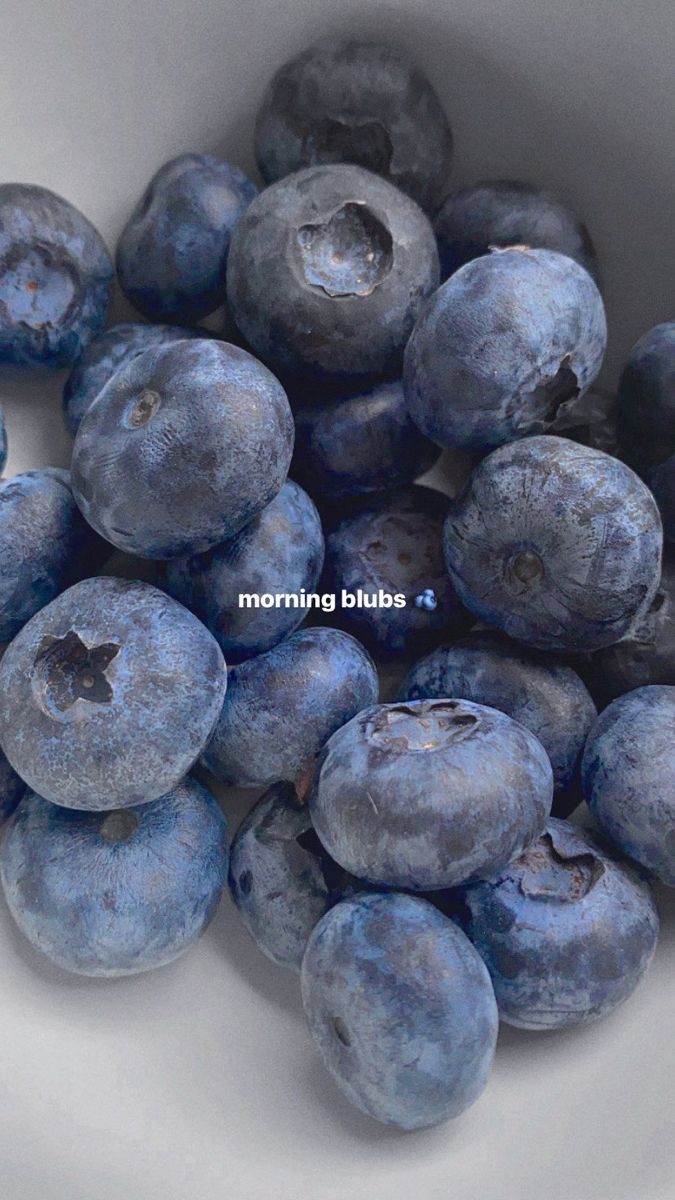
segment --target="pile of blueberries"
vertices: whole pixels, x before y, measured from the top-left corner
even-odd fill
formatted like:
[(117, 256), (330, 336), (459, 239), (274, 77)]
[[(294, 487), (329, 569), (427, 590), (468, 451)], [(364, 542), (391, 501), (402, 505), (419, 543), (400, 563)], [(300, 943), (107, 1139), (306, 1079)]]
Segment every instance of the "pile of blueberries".
[[(227, 883), (242, 920), (265, 955), (300, 972), (304, 1009), (320, 1054), (345, 1095), (372, 1117), (409, 1130), (462, 1112), (484, 1089), (494, 1055), (498, 1019), (530, 1030), (569, 1027), (605, 1015), (632, 994), (654, 952), (659, 924), (649, 879), (675, 886), (675, 565), (662, 559), (664, 537), (675, 541), (675, 322), (648, 331), (629, 355), (615, 402), (595, 386), (607, 340), (597, 261), (585, 226), (549, 192), (517, 182), (486, 182), (444, 196), (453, 143), (447, 119), (427, 78), (390, 47), (335, 40), (304, 51), (275, 74), (256, 120), (256, 150), (264, 191), (224, 160), (187, 153), (159, 169), (128, 219), (117, 248), (116, 274), (124, 294), (149, 322), (104, 327), (115, 270), (100, 235), (70, 203), (37, 185), (0, 185), (0, 360), (29, 368), (69, 366), (63, 406), (74, 441), (71, 470), (38, 469), (0, 484), (0, 714), (2, 834), (0, 872), (9, 910), (32, 945), (63, 969), (102, 977), (145, 971), (173, 960), (203, 932)], [(302, 607), (240, 608), (240, 594), (311, 593), (404, 594), (406, 606), (353, 606), (307, 623)], [(467, 480), (456, 498), (414, 483), (447, 447), (466, 452)], [(207, 785), (212, 777), (230, 787), (265, 789), (228, 846), (226, 821)], [(380, 704), (374, 659), (406, 672), (393, 701)], [(592, 831), (566, 820), (584, 799), (593, 818)], [(224, 337), (198, 323), (224, 306)], [(119, 551), (130, 558), (117, 578), (106, 562)]]

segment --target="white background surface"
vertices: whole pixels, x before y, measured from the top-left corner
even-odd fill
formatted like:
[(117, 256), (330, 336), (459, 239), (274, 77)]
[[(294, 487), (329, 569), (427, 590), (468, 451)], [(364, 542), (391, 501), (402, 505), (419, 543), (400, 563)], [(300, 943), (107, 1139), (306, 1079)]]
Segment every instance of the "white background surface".
[[(38, 961), (0, 909), (0, 1194), (7, 1200), (448, 1200), (673, 1200), (675, 1166), (675, 903), (662, 892), (664, 929), (655, 965), (632, 1001), (604, 1023), (573, 1034), (531, 1034), (503, 1030), (492, 1083), (478, 1104), (455, 1123), (428, 1133), (401, 1135), (378, 1127), (349, 1108), (324, 1075), (304, 1031), (295, 978), (266, 962), (249, 942), (228, 902), (199, 946), (176, 964), (150, 976), (110, 983), (70, 979)], [(675, 18), (671, 0), (468, 0), (377, 3), (313, 0), (0, 0), (0, 178), (46, 184), (73, 200), (96, 222), (112, 246), (133, 201), (162, 161), (184, 150), (220, 152), (251, 168), (251, 128), (258, 97), (273, 67), (313, 38), (334, 30), (398, 40), (426, 67), (447, 104), (456, 134), (455, 183), (509, 174), (545, 183), (569, 198), (587, 220), (602, 259), (611, 332), (606, 380), (611, 384), (634, 338), (655, 322), (673, 317), (674, 80)], [(60, 378), (4, 376), (0, 386), (11, 438), (10, 474), (29, 466), (68, 461), (68, 443), (60, 422)], [(235, 821), (245, 808), (240, 796), (225, 803)]]

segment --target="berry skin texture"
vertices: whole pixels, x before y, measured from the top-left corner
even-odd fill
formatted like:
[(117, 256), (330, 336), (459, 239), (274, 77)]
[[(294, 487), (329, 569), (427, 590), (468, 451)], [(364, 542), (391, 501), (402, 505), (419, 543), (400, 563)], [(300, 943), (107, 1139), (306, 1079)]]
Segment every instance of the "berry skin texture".
[(9, 821), (0, 849), (0, 876), (9, 908), (21, 931), (35, 948), (64, 970), (90, 976), (113, 977), (134, 974), (162, 966), (179, 956), (197, 940), (214, 914), (227, 879), (227, 824), (213, 796), (197, 782), (187, 778), (162, 798), (134, 809), (82, 813), (54, 805), (29, 792)]
[(307, 806), (300, 801), (292, 784), (278, 783), (267, 791), (244, 819), (233, 839), (230, 858), (229, 885), (232, 898), (248, 931), (262, 952), (278, 964), (299, 970), (307, 941), (318, 920), (336, 903), (363, 886), (329, 858), (313, 830)]
[(448, 888), (502, 867), (539, 835), (550, 812), (554, 780), (548, 754), (531, 731), (495, 709), (455, 698), (377, 705), (364, 710), (331, 737), (318, 760), (309, 800), (311, 817), (318, 836), (330, 855), (351, 873), (373, 884), (422, 891)]
[(638, 614), (647, 610), (658, 590), (661, 572), (662, 529), (657, 507), (648, 489), (626, 465), (601, 452), (558, 437), (542, 436), (517, 442), (493, 452), (475, 468), (460, 496), (453, 502), (444, 530), (445, 555), (450, 577), (461, 600), (475, 615), (516, 639), (543, 650), (584, 651), (611, 645), (627, 633)]
[(487, 254), (493, 249), (514, 246), (553, 250), (575, 260), (596, 278), (598, 269), (595, 252), (586, 228), (572, 212), (555, 196), (544, 189), (518, 181), (500, 180), (481, 182), (453, 192), (445, 199), (435, 218), (434, 226), (439, 246), (442, 280), (446, 279), (467, 262)]
[(498, 1021), (493, 989), (485, 966), (461, 930), (425, 900), (405, 895), (377, 893), (350, 898), (332, 908), (317, 925), (308, 942), (301, 968), (302, 1000), (309, 1027), (325, 1066), (348, 1099), (364, 1112), (382, 1122), (407, 1130), (429, 1127), (460, 1114), (478, 1098), (488, 1080), (493, 1061)]
[(675, 321), (660, 324), (646, 332), (633, 347), (621, 376), (617, 397), (616, 416), (621, 447), (628, 461), (641, 471), (656, 465), (675, 453)]
[(319, 515), (311, 499), (297, 484), (287, 480), (275, 498), (233, 539), (204, 554), (167, 563), (167, 590), (204, 622), (218, 642), (228, 663), (236, 663), (267, 651), (294, 631), (307, 614), (303, 609), (290, 607), (247, 609), (238, 605), (240, 594), (270, 594), (312, 592), (320, 577), (324, 556), (324, 539)]
[(607, 330), (603, 303), (596, 285), (586, 270), (571, 259), (554, 251), (510, 248), (476, 259), (460, 269), (437, 291), (416, 324), (405, 353), (404, 384), (409, 413), (423, 433), (437, 443), (480, 453), (528, 435), (559, 431), (583, 424), (580, 400), (600, 370), (606, 346)]
[(187, 153), (164, 164), (152, 179), (125, 226), (117, 246), (116, 263), (121, 286), (131, 303), (150, 320), (191, 323), (206, 316), (220, 306), (225, 300), (227, 263), (232, 232), (248, 206), (257, 194), (257, 187), (240, 169), (213, 156)]
[(420, 433), (408, 415), (401, 381), (378, 382), (367, 390), (323, 403), (308, 403), (295, 411), (296, 431), (295, 452), (291, 472), (317, 498), (335, 501), (351, 496), (386, 490), (409, 484), (431, 467), (441, 451)]
[(228, 269), (228, 302), (236, 325), (259, 357), (281, 373), (316, 379), (350, 379), (400, 372), (404, 347), (425, 301), (438, 285), (440, 267), (432, 225), (414, 202), (379, 177), (359, 167), (343, 164), (308, 168), (284, 179), (260, 193), (242, 218), (233, 234)]
[(638, 688), (614, 701), (600, 716), (590, 732), (582, 763), (584, 793), (590, 809), (602, 832), (623, 852), (664, 883), (675, 887), (675, 795), (672, 781), (675, 768), (675, 686), (655, 686)]
[(299, 630), (267, 653), (231, 668), (228, 679), (228, 692), (212, 738), (202, 758), (204, 766), (222, 783), (243, 787), (265, 786), (280, 780), (296, 782), (310, 768), (329, 736), (362, 709), (376, 702), (379, 688), (377, 673), (369, 655), (355, 639), (336, 629), (320, 627)]
[(43, 187), (28, 184), (6, 183), (0, 186), (0, 361), (20, 366), (60, 368), (73, 363), (104, 324), (111, 294), (113, 266), (105, 244), (93, 225), (69, 202)]
[(206, 628), (182, 606), (149, 584), (106, 577), (88, 579), (72, 587), (33, 617), (11, 643), (0, 662), (0, 744), (10, 763), (32, 789), (54, 803), (81, 810), (111, 809), (139, 805), (156, 799), (177, 786), (195, 762), (210, 737), (222, 705), (226, 686), (226, 669), (220, 649)]
[(675, 545), (675, 453), (651, 471), (649, 483), (659, 507), (663, 523), (664, 536), (669, 545)]
[(105, 545), (84, 520), (73, 498), (69, 472), (58, 468), (47, 468), (24, 473), (0, 482), (0, 642), (10, 641), (31, 617), (68, 587), (100, 566), (107, 554)]
[(559, 661), (519, 646), (494, 633), (480, 631), (449, 646), (439, 648), (413, 666), (401, 688), (401, 699), (408, 701), (452, 696), (497, 709), (529, 729), (539, 740), (549, 756), (553, 770), (555, 789), (553, 805), (554, 815), (566, 816), (579, 804), (580, 796), (576, 787), (580, 760), (587, 734), (597, 715), (597, 710), (585, 685), (572, 668)]
[(111, 326), (93, 339), (75, 363), (64, 387), (63, 396), (64, 419), (71, 435), (75, 436), (82, 418), (104, 387), (117, 371), (149, 348), (199, 336), (199, 332), (173, 325), (145, 325), (138, 322)]
[(460, 921), (490, 971), (501, 1019), (509, 1024), (532, 1030), (572, 1027), (605, 1016), (630, 996), (650, 964), (655, 947), (660, 923), (649, 886), (631, 868), (616, 860), (587, 834), (564, 821), (551, 819), (541, 837), (521, 856), (498, 873), (463, 890)]
[(198, 338), (149, 349), (113, 376), (82, 420), (75, 441), (72, 463), (73, 488), (78, 504), (90, 524), (117, 548), (142, 557), (164, 559), (202, 552), (235, 535), (275, 497), (284, 482), (291, 459), (294, 436), (292, 414), (283, 388), (265, 367), (246, 352), (228, 344)]
[[(429, 488), (414, 486), (396, 492), (366, 499), (356, 506), (327, 534), (325, 579), (330, 590), (340, 593), (343, 589), (354, 595), (360, 590), (369, 595), (376, 595), (380, 589), (390, 595), (402, 594), (406, 599), (405, 607), (383, 606), (343, 608), (338, 616), (346, 628), (360, 638), (376, 656), (386, 658), (403, 654), (419, 654), (436, 644), (443, 636), (465, 629), (469, 621), (446, 573), (442, 546), (443, 524), (449, 510), (448, 497)], [(417, 597), (432, 592), (437, 605), (416, 605)]]

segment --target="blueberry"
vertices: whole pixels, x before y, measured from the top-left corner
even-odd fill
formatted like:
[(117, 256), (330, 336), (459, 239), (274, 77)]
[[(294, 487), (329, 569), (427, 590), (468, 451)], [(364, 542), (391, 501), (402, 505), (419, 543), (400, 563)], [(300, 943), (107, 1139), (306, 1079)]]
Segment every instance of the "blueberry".
[(622, 451), (630, 463), (643, 470), (662, 462), (675, 452), (675, 322), (668, 322), (656, 326), (644, 334), (633, 347), (620, 379), (617, 400), (617, 421)]
[(554, 195), (545, 189), (515, 180), (481, 181), (453, 192), (444, 201), (434, 221), (441, 261), (442, 278), (446, 279), (467, 262), (489, 253), (492, 249), (513, 246), (553, 250), (574, 259), (593, 275), (597, 276), (597, 260), (587, 229), (571, 211)]
[(585, 685), (572, 668), (558, 660), (521, 647), (494, 633), (478, 632), (449, 646), (438, 648), (411, 669), (401, 688), (401, 699), (409, 701), (453, 696), (500, 710), (527, 728), (539, 739), (550, 758), (554, 776), (554, 813), (566, 816), (580, 802), (576, 786), (580, 760), (587, 734), (598, 712)]
[(84, 520), (73, 498), (68, 471), (55, 468), (47, 468), (28, 472), (0, 482), (0, 642), (10, 641), (29, 619), (70, 585), (96, 570), (106, 556), (106, 547)]
[(604, 834), (625, 853), (665, 883), (675, 887), (675, 793), (673, 787), (673, 773), (675, 769), (675, 687), (654, 685), (635, 689), (611, 703), (600, 716), (590, 732), (582, 763), (584, 794), (594, 817)]
[(658, 916), (649, 887), (631, 869), (615, 860), (588, 835), (564, 821), (551, 819), (539, 840), (499, 873), (464, 890), (461, 903), (462, 924), (489, 969), (502, 1021), (527, 1029), (548, 1029), (574, 1026), (604, 1016), (630, 996), (650, 963), (658, 935)]
[(6, 426), (3, 412), (0, 408), (0, 474), (4, 469), (7, 461), (8, 453), (8, 448)]
[(232, 898), (247, 929), (263, 953), (279, 964), (299, 969), (307, 940), (315, 925), (329, 908), (359, 887), (359, 882), (351, 877), (330, 858), (314, 832), (307, 807), (300, 801), (293, 785), (279, 782), (267, 791), (244, 819), (233, 840), (230, 857), (229, 884)]
[(671, 545), (675, 544), (675, 453), (662, 462), (649, 474), (649, 483), (658, 504), (663, 523), (663, 529), (665, 538)]
[(304, 1011), (321, 1057), (339, 1087), (353, 1104), (379, 1121), (409, 1130), (430, 1126), (459, 1114), (478, 1098), (490, 1074), (496, 1042), (498, 1019), (493, 989), (485, 966), (461, 930), (426, 901), (403, 894), (360, 894), (333, 907), (319, 922), (309, 940), (302, 963), (301, 980)]
[[(353, 508), (326, 537), (326, 584), (340, 595), (344, 589), (354, 598), (361, 589), (368, 606), (343, 608), (339, 619), (378, 656), (420, 653), (437, 643), (441, 637), (466, 626), (467, 617), (446, 574), (442, 548), (443, 523), (449, 508), (448, 498), (429, 488), (415, 486), (393, 493), (367, 499)], [(405, 597), (405, 607), (395, 607), (392, 600), (397, 595)], [(416, 600), (425, 593), (429, 602), (419, 606)], [(392, 601), (388, 607), (384, 597)]]
[(476, 259), (460, 269), (438, 290), (417, 321), (405, 354), (404, 383), (409, 412), (421, 431), (440, 445), (482, 452), (524, 436), (573, 428), (586, 422), (582, 397), (599, 372), (606, 345), (606, 320), (601, 296), (590, 274), (574, 260), (553, 251), (511, 248)]
[(440, 453), (439, 449), (421, 434), (408, 416), (401, 381), (377, 382), (365, 391), (318, 403), (314, 401), (295, 410), (296, 441), (292, 472), (311, 494), (334, 502), (349, 496), (386, 490), (411, 483), (433, 465)]
[(270, 82), (257, 117), (255, 139), (256, 158), (262, 175), (269, 184), (303, 167), (329, 163), (353, 163), (382, 175), (430, 211), (435, 209), (441, 198), (452, 158), (452, 137), (447, 118), (436, 94), (425, 74), (391, 46), (331, 38), (311, 47), (284, 64)]
[(435, 239), (429, 221), (415, 203), (385, 181), (355, 165), (311, 167), (268, 187), (250, 206), (233, 234), (228, 270), (228, 299), (234, 320), (256, 354), (280, 371), (314, 378), (375, 376), (400, 370), (404, 347), (425, 300), (438, 285), (439, 269)]
[(320, 576), (324, 555), (324, 539), (319, 515), (312, 501), (297, 484), (287, 481), (273, 500), (233, 539), (204, 554), (175, 560), (167, 565), (167, 590), (205, 623), (219, 643), (228, 663), (238, 662), (269, 650), (296, 629), (307, 613), (300, 607), (241, 608), (239, 600), (240, 595), (288, 594), (299, 596), (314, 589)]
[(26, 785), (12, 768), (4, 754), (0, 750), (0, 823), (4, 822), (14, 811), (26, 790)]
[(105, 330), (92, 340), (76, 362), (65, 384), (63, 394), (64, 417), (70, 433), (74, 436), (84, 415), (103, 388), (118, 370), (150, 347), (199, 336), (199, 332), (176, 326), (168, 325), (120, 324)]
[(204, 765), (222, 782), (243, 787), (264, 786), (279, 780), (298, 781), (311, 766), (330, 735), (363, 708), (377, 701), (378, 677), (369, 655), (353, 637), (332, 628), (307, 628), (297, 632), (265, 654), (233, 667), (229, 673), (227, 695), (212, 739), (203, 756)]
[(131, 303), (150, 320), (191, 323), (211, 313), (224, 302), (227, 263), (232, 231), (257, 193), (256, 185), (237, 167), (210, 155), (186, 153), (164, 164), (151, 180), (123, 230), (117, 248), (116, 263), (121, 286)]
[(245, 351), (218, 341), (199, 339), (160, 346), (147, 350), (112, 377), (81, 422), (74, 445), (72, 467), (75, 497), (89, 523), (118, 548), (146, 558), (170, 558), (203, 551), (235, 535), (275, 497), (285, 480), (293, 449), (293, 421), (286, 394), (270, 372)]
[(73, 363), (104, 324), (111, 293), (113, 266), (105, 244), (93, 225), (69, 202), (46, 189), (35, 185), (7, 183), (0, 185), (0, 361), (27, 366), (63, 367)]
[(154, 800), (177, 785), (199, 756), (213, 730), (225, 694), (226, 673), (221, 651), (209, 632), (192, 614), (159, 590), (145, 583), (111, 578), (92, 578), (75, 585), (34, 616), (10, 644), (0, 663), (0, 744), (10, 763), (32, 789), (53, 802), (77, 809), (94, 810), (131, 806)]
[(332, 735), (318, 760), (309, 801), (314, 828), (329, 854), (349, 872), (371, 883), (421, 891), (450, 887), (503, 866), (539, 834), (551, 809), (554, 776), (545, 749), (529, 730), (495, 709), (457, 699), (413, 701), (370, 706)]
[(113, 977), (132, 974), (163, 966), (184, 952), (201, 935), (217, 907), (227, 876), (227, 827), (216, 801), (202, 785), (188, 778), (159, 799), (138, 808), (85, 813), (56, 806), (29, 791), (9, 821), (0, 851), (0, 873), (7, 902), (18, 926), (34, 947), (63, 969), (85, 975)]
[(494, 451), (475, 468), (462, 494), (454, 501), (444, 529), (445, 554), (451, 579), (463, 603), (480, 618), (521, 641), (545, 650), (585, 651), (611, 645), (628, 632), (637, 614), (648, 609), (660, 583), (662, 532), (658, 511), (649, 490), (627, 466), (606, 454), (559, 437), (541, 436), (518, 442)]

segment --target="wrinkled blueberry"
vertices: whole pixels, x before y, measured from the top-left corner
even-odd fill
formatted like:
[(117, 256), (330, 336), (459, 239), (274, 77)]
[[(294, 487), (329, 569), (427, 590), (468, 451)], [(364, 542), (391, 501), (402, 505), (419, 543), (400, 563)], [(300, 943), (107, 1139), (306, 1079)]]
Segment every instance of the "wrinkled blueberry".
[(50, 803), (34, 793), (28, 793), (10, 820), (0, 849), (0, 872), (7, 903), (19, 927), (34, 947), (63, 969), (90, 976), (121, 976), (153, 969), (172, 961), (198, 939), (216, 910), (227, 876), (227, 829), (225, 820), (212, 794), (190, 778), (159, 799), (137, 808), (83, 814)]
[(4, 754), (0, 750), (0, 823), (4, 822), (14, 811), (26, 790), (26, 785), (13, 769)]
[(233, 234), (228, 270), (228, 298), (234, 321), (257, 355), (281, 371), (315, 377), (355, 377), (391, 373), (400, 368), (404, 347), (425, 300), (438, 285), (439, 271), (435, 239), (429, 221), (414, 202), (380, 178), (354, 165), (311, 167), (270, 186), (252, 203)]
[(159, 590), (145, 583), (111, 578), (92, 578), (75, 585), (34, 616), (10, 644), (0, 663), (0, 744), (10, 763), (32, 789), (54, 803), (86, 810), (109, 809), (141, 804), (165, 794), (185, 776), (207, 742), (221, 708), (226, 686), (226, 671), (220, 649), (210, 633), (192, 614)]
[(223, 783), (247, 787), (263, 786), (280, 780), (297, 781), (310, 768), (330, 735), (363, 708), (376, 702), (378, 695), (378, 678), (370, 657), (356, 639), (336, 629), (318, 627), (300, 630), (266, 653), (232, 668), (228, 677), (228, 691), (214, 734), (203, 756), (204, 765)]
[(9, 641), (31, 617), (73, 583), (96, 571), (109, 551), (83, 518), (73, 498), (68, 471), (56, 468), (46, 468), (28, 472), (0, 482), (0, 641)]
[(467, 262), (489, 253), (492, 249), (513, 246), (553, 250), (574, 259), (593, 275), (597, 277), (597, 262), (595, 252), (585, 225), (553, 194), (542, 188), (514, 180), (482, 181), (447, 195), (436, 216), (434, 224), (439, 246), (442, 278), (446, 279)]
[(366, 494), (409, 484), (431, 467), (441, 451), (418, 431), (408, 415), (402, 385), (399, 381), (376, 383), (366, 391), (318, 403), (307, 403), (295, 411), (296, 441), (292, 472), (312, 495), (334, 501), (353, 495)]
[(443, 532), (449, 574), (460, 598), (473, 613), (517, 639), (541, 649), (579, 651), (601, 648), (619, 640), (630, 628), (637, 614), (650, 606), (660, 581), (662, 533), (658, 511), (649, 490), (627, 466), (603, 453), (562, 438), (543, 436), (517, 442), (494, 451), (475, 468), (464, 490), (453, 504)]
[(172, 325), (148, 325), (131, 323), (115, 325), (99, 334), (88, 346), (76, 362), (64, 386), (63, 397), (64, 417), (70, 433), (74, 436), (84, 415), (103, 388), (116, 372), (148, 348), (199, 336), (199, 332)]
[(551, 810), (554, 777), (546, 750), (529, 730), (495, 709), (457, 699), (404, 701), (367, 708), (332, 735), (318, 760), (309, 801), (314, 828), (330, 855), (349, 872), (372, 883), (421, 891), (451, 887), (501, 867), (539, 835)]
[(240, 348), (213, 340), (199, 339), (158, 346), (146, 351), (114, 375), (80, 424), (73, 451), (72, 469), (74, 494), (89, 523), (115, 546), (143, 557), (163, 559), (204, 551), (234, 535), (272, 500), (285, 480), (293, 449), (293, 419), (283, 388), (263, 365)]
[(37, 185), (6, 183), (0, 186), (0, 361), (29, 366), (63, 367), (73, 363), (104, 323), (109, 303), (114, 267), (105, 244), (93, 225), (70, 202)]
[(601, 296), (590, 274), (574, 260), (549, 250), (527, 250), (511, 248), (476, 259), (455, 273), (436, 293), (417, 322), (405, 353), (404, 383), (409, 413), (422, 432), (439, 444), (481, 452), (531, 434), (562, 431), (585, 424), (584, 394), (599, 372), (606, 345), (606, 320)]
[[(415, 486), (365, 500), (348, 513), (326, 537), (326, 585), (339, 594), (344, 590), (356, 598), (359, 589), (364, 595), (364, 605), (340, 608), (340, 622), (363, 641), (377, 656), (386, 656), (423, 652), (446, 635), (466, 627), (468, 619), (447, 576), (442, 551), (443, 523), (450, 507), (447, 497), (426, 487)], [(405, 596), (405, 607), (396, 607), (392, 601), (395, 595)], [(432, 603), (417, 605), (417, 598), (427, 593)]]
[(640, 687), (615, 700), (599, 717), (590, 732), (582, 763), (584, 794), (594, 817), (602, 831), (621, 850), (665, 883), (675, 887), (675, 790), (673, 786), (675, 767), (675, 686), (655, 686)]
[(550, 819), (544, 833), (524, 854), (492, 877), (464, 889), (459, 919), (487, 966), (494, 986), (500, 1017), (509, 1024), (534, 1030), (570, 1027), (604, 1016), (630, 996), (648, 967), (655, 949), (659, 918), (648, 886), (631, 869), (615, 860), (588, 835), (564, 821)]
[(401, 687), (402, 700), (454, 697), (498, 709), (523, 725), (537, 737), (549, 755), (554, 775), (554, 814), (564, 816), (575, 808), (580, 798), (576, 787), (579, 764), (587, 734), (598, 712), (585, 685), (572, 668), (557, 660), (520, 646), (495, 633), (479, 632), (448, 646), (438, 648), (412, 668)]
[(496, 1041), (498, 1020), (493, 988), (483, 963), (462, 931), (425, 900), (403, 894), (360, 894), (333, 907), (317, 925), (308, 942), (301, 969), (302, 999), (307, 1020), (323, 1062), (348, 1100), (375, 1119), (408, 1130), (426, 1127), (458, 1115), (478, 1098), (490, 1074)]
[(667, 322), (656, 326), (645, 333), (633, 347), (620, 379), (617, 400), (617, 422), (622, 452), (630, 463), (640, 470), (645, 470), (663, 461), (675, 452), (675, 322)]
[(320, 164), (353, 163), (383, 176), (432, 212), (441, 198), (452, 158), (452, 137), (447, 117), (429, 80), (395, 48), (381, 44), (331, 39), (312, 46), (283, 65), (271, 79), (256, 120), (255, 147), (260, 172), (269, 184), (301, 168)]

